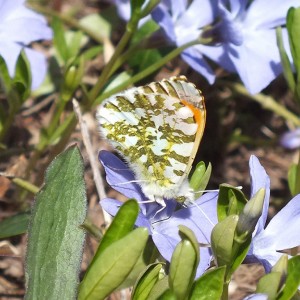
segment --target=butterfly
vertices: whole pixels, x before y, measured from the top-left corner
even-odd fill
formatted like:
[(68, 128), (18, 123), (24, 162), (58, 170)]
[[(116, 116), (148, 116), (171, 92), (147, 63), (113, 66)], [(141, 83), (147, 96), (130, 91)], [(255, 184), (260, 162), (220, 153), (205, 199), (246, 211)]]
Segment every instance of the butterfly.
[(165, 200), (174, 199), (179, 202), (194, 201), (194, 193), (189, 186), (188, 175), (190, 171), (203, 134), (206, 118), (206, 113), (204, 99), (200, 90), (192, 83), (187, 80), (185, 76), (177, 76), (157, 82), (153, 82), (144, 86), (131, 88), (108, 98), (100, 105), (97, 111), (97, 116), (102, 134), (126, 161), (137, 178), (137, 182), (150, 202), (154, 201), (165, 207)]

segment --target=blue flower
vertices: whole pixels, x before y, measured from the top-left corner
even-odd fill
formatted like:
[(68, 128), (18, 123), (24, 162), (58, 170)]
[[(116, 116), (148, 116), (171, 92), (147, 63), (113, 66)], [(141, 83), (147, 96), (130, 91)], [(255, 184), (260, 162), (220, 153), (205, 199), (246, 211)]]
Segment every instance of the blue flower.
[(295, 128), (297, 129), (284, 133), (280, 140), (280, 144), (284, 147), (288, 149), (296, 149), (300, 147), (300, 128)]
[[(275, 30), (277, 26), (285, 25), (286, 21), (286, 15), (289, 8), (293, 6), (299, 6), (299, 0), (291, 0), (287, 1), (275, 0), (271, 1), (261, 0), (248, 1), (244, 0), (220, 0), (218, 5), (220, 21), (215, 27), (213, 31), (220, 43), (201, 50), (204, 54), (216, 62), (224, 68), (232, 72), (237, 72), (248, 91), (253, 94), (258, 93), (264, 88), (282, 72), (279, 53), (276, 41), (276, 34)], [(286, 47), (288, 50), (287, 33), (286, 29), (282, 29)]]
[(43, 81), (47, 70), (47, 65), (45, 56), (41, 53), (28, 47), (27, 46), (34, 41), (43, 40), (48, 40), (52, 38), (52, 30), (48, 27), (44, 17), (25, 7), (25, 0), (0, 0), (0, 54), (6, 62), (10, 76), (13, 77), (15, 72), (16, 63), (20, 52), (24, 49), (29, 62), (32, 75), (32, 89), (36, 89)]
[(269, 224), (265, 227), (268, 211), (269, 204), (270, 186), (269, 178), (264, 169), (260, 164), (257, 158), (252, 156), (250, 160), (250, 167), (252, 175), (251, 176), (253, 181), (252, 186), (253, 191), (257, 190), (262, 187), (265, 187), (266, 192), (262, 214), (258, 222), (255, 230), (252, 236), (252, 242), (246, 258), (246, 262), (260, 262), (265, 268), (266, 272), (270, 272), (272, 268), (282, 255), (279, 251), (292, 248), (300, 245), (300, 233), (298, 229), (300, 225), (300, 194), (295, 197), (280, 211), (272, 218)]
[[(194, 202), (196, 204), (175, 210), (178, 203), (173, 200), (166, 200), (166, 208), (157, 213), (162, 207), (156, 203), (143, 203), (147, 198), (142, 192), (139, 186), (136, 182), (136, 178), (129, 168), (119, 159), (108, 151), (101, 151), (99, 157), (100, 160), (105, 169), (107, 182), (117, 191), (129, 198), (135, 198), (139, 203), (141, 209), (136, 222), (136, 226), (142, 226), (148, 228), (153, 240), (161, 255), (169, 262), (176, 246), (181, 241), (178, 231), (178, 225), (184, 225), (190, 228), (195, 234), (200, 243), (209, 244), (210, 240), (211, 230), (217, 222), (216, 207), (218, 193), (207, 193)], [(200, 252), (201, 260), (197, 272), (197, 278), (209, 267), (212, 258), (210, 249), (201, 247)], [(108, 198), (101, 200), (100, 204), (106, 212), (114, 216), (123, 202), (117, 200)]]
[[(152, 12), (153, 19), (161, 26), (171, 43), (180, 46), (200, 38), (201, 35), (205, 26), (211, 25), (215, 18), (217, 8), (216, 1), (202, 0), (193, 0), (190, 4), (185, 0), (170, 0), (164, 1)], [(208, 63), (207, 63), (202, 54), (203, 45), (199, 44), (188, 48), (182, 52), (181, 57), (193, 68), (207, 79), (210, 84), (214, 83), (215, 77), (214, 72)]]

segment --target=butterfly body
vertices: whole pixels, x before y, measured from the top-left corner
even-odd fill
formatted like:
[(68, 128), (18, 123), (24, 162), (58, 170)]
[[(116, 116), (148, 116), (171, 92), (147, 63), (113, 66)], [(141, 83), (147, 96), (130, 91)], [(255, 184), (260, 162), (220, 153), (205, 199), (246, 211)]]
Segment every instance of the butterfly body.
[(187, 178), (197, 151), (204, 129), (206, 113), (202, 93), (192, 83), (188, 82), (183, 75), (158, 82), (154, 82), (142, 87), (132, 88), (111, 97), (104, 101), (98, 109), (97, 116), (102, 134), (109, 140), (112, 145), (125, 159), (134, 172), (145, 195), (151, 200), (161, 203), (166, 199), (175, 199), (181, 202), (192, 200), (193, 196)]

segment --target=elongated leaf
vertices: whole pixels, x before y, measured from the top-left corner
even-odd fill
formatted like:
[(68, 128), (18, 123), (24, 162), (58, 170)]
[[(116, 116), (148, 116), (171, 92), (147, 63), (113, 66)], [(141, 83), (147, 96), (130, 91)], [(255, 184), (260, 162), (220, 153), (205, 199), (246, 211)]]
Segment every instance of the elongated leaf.
[(189, 298), (191, 300), (217, 300), (221, 299), (221, 297), (223, 290), (224, 279), (226, 268), (224, 267), (220, 267), (213, 270), (209, 271), (199, 278), (194, 284), (193, 289)]
[(169, 278), (169, 284), (172, 290), (176, 296), (178, 300), (185, 299), (189, 293), (194, 278), (197, 265), (197, 258), (199, 254), (195, 250), (193, 243), (189, 239), (185, 238), (176, 246), (171, 260)]
[(56, 50), (63, 62), (66, 63), (70, 56), (69, 54), (69, 50), (67, 44), (65, 36), (65, 31), (62, 23), (60, 19), (56, 17), (54, 17), (51, 25), (54, 33), (53, 42)]
[(0, 222), (0, 237), (1, 239), (5, 238), (22, 234), (26, 232), (27, 230), (30, 217), (30, 213), (21, 213), (7, 218)]
[(158, 281), (156, 283), (152, 289), (149, 295), (148, 296), (148, 300), (156, 300), (160, 298), (169, 288), (168, 280), (168, 276), (166, 276), (164, 277)]
[(134, 300), (144, 300), (148, 299), (149, 293), (150, 295), (151, 290), (159, 279), (159, 274), (163, 264), (157, 263), (149, 266), (139, 279), (132, 293), (131, 299)]
[(299, 286), (300, 286), (300, 278), (299, 274), (300, 270), (300, 255), (299, 255), (289, 259), (288, 264), (287, 277), (285, 285), (283, 290), (277, 298), (279, 300), (287, 300), (292, 298), (297, 291)]
[(133, 230), (134, 225), (138, 214), (139, 208), (138, 203), (134, 200), (128, 200), (121, 206), (118, 212), (105, 234), (101, 242), (93, 259), (93, 261), (97, 259), (100, 254), (110, 245), (124, 237)]
[(46, 171), (45, 180), (45, 184), (42, 189), (37, 195), (32, 211), (32, 217), (29, 232), (26, 263), (27, 289), (25, 299), (72, 299), (76, 298), (76, 294), (85, 233), (80, 227), (84, 220), (86, 215), (86, 204), (85, 185), (83, 175), (83, 162), (79, 151), (77, 147), (73, 146), (55, 158)]
[(78, 299), (81, 300), (85, 299), (92, 300), (96, 300), (103, 299), (107, 296), (123, 282), (134, 266), (143, 251), (147, 241), (148, 235), (148, 231), (146, 228), (140, 227), (131, 232), (123, 238), (114, 243), (105, 249), (92, 264), (89, 269), (80, 286), (79, 295)]

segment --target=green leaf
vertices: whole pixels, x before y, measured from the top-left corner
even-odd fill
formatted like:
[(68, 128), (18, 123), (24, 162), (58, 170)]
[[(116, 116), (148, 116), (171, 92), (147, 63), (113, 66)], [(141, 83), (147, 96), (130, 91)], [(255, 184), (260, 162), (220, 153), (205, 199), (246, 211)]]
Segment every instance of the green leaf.
[(169, 289), (167, 290), (160, 296), (159, 297), (157, 300), (178, 300), (177, 296), (175, 294), (172, 290)]
[[(102, 16), (97, 13), (93, 13), (95, 14), (90, 14), (82, 18), (79, 22), (79, 24), (85, 27), (89, 31), (93, 33), (93, 35), (98, 36), (98, 40), (100, 40), (104, 38), (109, 38), (111, 34), (112, 30), (112, 24)], [(98, 29), (102, 28), (101, 29), (101, 30)]]
[(0, 58), (0, 74), (1, 80), (4, 84), (5, 91), (10, 90), (12, 82), (12, 80), (9, 74), (7, 66), (5, 61), (1, 55)]
[(234, 239), (235, 231), (238, 220), (238, 215), (230, 215), (225, 219), (220, 222), (213, 228), (211, 238), (211, 246), (218, 266), (231, 266), (232, 262), (232, 254), (233, 250), (232, 250)]
[(281, 273), (279, 272), (272, 272), (264, 276), (260, 279), (258, 284), (257, 286), (256, 293), (268, 294), (268, 300), (273, 300), (277, 299), (277, 293), (278, 289), (276, 289), (280, 286), (281, 278), (282, 280)]
[(30, 214), (25, 212), (26, 213), (22, 213), (14, 215), (5, 219), (0, 222), (0, 239), (1, 239), (18, 235), (25, 233), (27, 230), (28, 225), (30, 217)]
[(160, 255), (156, 247), (151, 238), (148, 238), (147, 244), (146, 245), (141, 255), (130, 273), (124, 281), (118, 288), (125, 288), (133, 286), (136, 282), (140, 274), (145, 270), (147, 266), (153, 263), (158, 259)]
[(86, 205), (85, 184), (83, 174), (84, 167), (82, 158), (78, 149), (76, 146), (72, 146), (55, 158), (47, 169), (45, 176), (45, 184), (41, 190), (37, 195), (32, 211), (32, 217), (29, 228), (26, 265), (27, 289), (25, 299), (72, 299), (76, 298), (76, 293), (85, 233), (80, 227), (86, 216)]
[(121, 239), (112, 244), (101, 253), (89, 268), (89, 269), (80, 285), (78, 300), (86, 299), (90, 300), (97, 299), (103, 299), (119, 286), (126, 278), (138, 260), (144, 249), (148, 238), (148, 231), (146, 228), (140, 227), (131, 232)]
[(295, 8), (293, 7), (289, 9), (287, 16), (287, 22), (286, 24), (289, 36), (289, 40), (291, 52), (293, 59), (293, 60), (297, 74), (300, 74), (300, 8)]
[(293, 58), (293, 62), (295, 67), (296, 73), (296, 79), (297, 77), (295, 91), (297, 99), (300, 101), (300, 7), (296, 8), (290, 8), (287, 15), (287, 22), (286, 24), (289, 36), (289, 41), (291, 52)]
[(292, 298), (296, 293), (300, 284), (300, 278), (299, 274), (300, 266), (300, 255), (298, 255), (288, 260), (288, 265), (287, 276), (284, 288), (280, 294), (277, 298), (279, 300), (288, 300)]
[(57, 17), (53, 17), (51, 25), (54, 33), (53, 42), (55, 49), (64, 63), (65, 64), (66, 64), (70, 56), (69, 55), (69, 51), (66, 40), (65, 34), (65, 30), (61, 20)]
[(298, 165), (296, 164), (292, 164), (289, 169), (288, 172), (288, 183), (290, 191), (290, 192), (294, 197), (296, 194), (296, 184), (297, 168)]
[(138, 281), (133, 290), (131, 298), (133, 300), (143, 300), (143, 299), (147, 300), (150, 293), (155, 284), (158, 282), (161, 269), (162, 269), (162, 264), (160, 263), (154, 263), (156, 264), (149, 265), (145, 271), (140, 277)]
[(128, 200), (121, 206), (119, 210), (105, 234), (99, 245), (95, 255), (93, 261), (97, 259), (102, 252), (109, 246), (115, 242), (121, 239), (133, 230), (137, 216), (139, 211), (139, 207), (138, 203), (134, 200)]
[(162, 296), (169, 288), (169, 285), (168, 280), (169, 282), (168, 276), (166, 276), (164, 277), (158, 281), (156, 283), (152, 289), (149, 295), (148, 296), (148, 300), (156, 300)]
[(281, 62), (283, 69), (283, 73), (286, 80), (291, 91), (294, 92), (295, 90), (295, 80), (291, 64), (288, 56), (285, 50), (282, 35), (282, 29), (281, 27), (277, 27), (276, 29), (276, 33), (277, 45), (279, 50), (281, 61)]
[[(170, 266), (169, 279), (169, 284), (171, 289), (176, 296), (178, 300), (185, 299), (189, 293), (195, 276), (196, 271), (199, 261), (199, 246), (195, 250), (194, 241), (195, 237), (190, 240), (188, 235), (182, 234), (181, 235), (183, 239), (176, 247), (173, 253)], [(189, 235), (194, 233), (190, 231)], [(186, 231), (189, 228), (185, 228)]]
[(221, 184), (220, 186), (218, 200), (217, 213), (218, 211), (218, 220), (220, 221), (224, 220), (227, 216), (234, 215), (239, 215), (247, 202), (247, 200), (241, 190), (227, 184)]
[(193, 289), (189, 298), (191, 300), (217, 300), (221, 299), (222, 294), (223, 290), (224, 279), (226, 268), (224, 267), (220, 267), (215, 269), (207, 271), (204, 275), (199, 278), (194, 284)]

